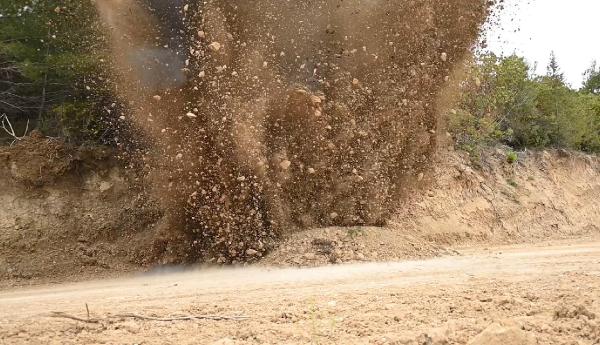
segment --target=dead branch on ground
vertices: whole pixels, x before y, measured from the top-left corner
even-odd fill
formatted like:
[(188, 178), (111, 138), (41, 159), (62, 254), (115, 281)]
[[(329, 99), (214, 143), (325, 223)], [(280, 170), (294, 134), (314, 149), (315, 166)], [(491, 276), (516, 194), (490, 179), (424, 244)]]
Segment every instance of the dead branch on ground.
[(232, 316), (210, 315), (187, 315), (168, 317), (160, 317), (146, 316), (132, 313), (126, 314), (109, 315), (102, 318), (82, 318), (62, 312), (52, 312), (49, 317), (60, 318), (64, 318), (86, 323), (99, 323), (103, 321), (111, 321), (117, 319), (134, 319), (148, 321), (168, 322), (181, 321), (203, 320), (220, 321), (242, 321), (250, 318), (247, 316)]

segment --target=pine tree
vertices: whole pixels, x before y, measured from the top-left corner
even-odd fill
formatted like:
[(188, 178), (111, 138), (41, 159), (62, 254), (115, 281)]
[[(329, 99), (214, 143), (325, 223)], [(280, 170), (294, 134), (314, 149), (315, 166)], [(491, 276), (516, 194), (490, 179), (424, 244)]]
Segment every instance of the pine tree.
[(95, 82), (99, 73), (102, 50), (102, 38), (98, 31), (95, 9), (90, 1), (74, 0), (0, 0), (0, 115), (5, 114), (16, 124), (31, 120), (31, 127), (36, 127), (50, 135), (69, 136), (69, 131), (75, 133), (75, 127), (86, 126), (90, 123), (90, 110), (94, 108), (94, 96), (99, 88)]
[(564, 75), (560, 70), (559, 64), (555, 54), (553, 50), (550, 55), (550, 59), (549, 63), (547, 67), (547, 77), (548, 77), (558, 82), (564, 83)]

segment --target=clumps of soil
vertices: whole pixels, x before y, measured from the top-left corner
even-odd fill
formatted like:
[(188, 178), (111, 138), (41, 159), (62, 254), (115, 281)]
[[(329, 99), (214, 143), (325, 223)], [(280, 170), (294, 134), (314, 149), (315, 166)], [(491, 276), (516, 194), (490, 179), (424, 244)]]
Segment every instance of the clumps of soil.
[(424, 258), (439, 255), (452, 255), (456, 252), (449, 251), (433, 243), (423, 241), (418, 235), (403, 233), (397, 229), (386, 227), (382, 228), (376, 227), (329, 227), (331, 228), (313, 229), (304, 231), (293, 234), (281, 242), (277, 249), (266, 255), (259, 264), (269, 266), (290, 266), (305, 267), (362, 262), (387, 261), (396, 261), (404, 259)]
[(534, 345), (538, 343), (535, 337), (522, 329), (516, 322), (510, 320), (507, 322), (493, 323), (468, 343), (468, 345)]
[(6, 169), (14, 180), (25, 185), (39, 187), (53, 182), (77, 168), (80, 163), (87, 162), (95, 164), (99, 161), (108, 157), (108, 150), (99, 147), (89, 148), (76, 148), (66, 144), (61, 140), (43, 137), (39, 132), (33, 131), (30, 136), (19, 141), (13, 146), (0, 148), (0, 164), (3, 164)]
[[(421, 173), (431, 166), (430, 159), (437, 146), (438, 99), (456, 65), (462, 61), (476, 40), (492, 2), (477, 0), (349, 2), (322, 0), (309, 3), (268, 0), (235, 3), (219, 0), (173, 4), (170, 9), (158, 9), (133, 0), (96, 2), (110, 32), (122, 98), (131, 106), (130, 120), (147, 134), (149, 150), (144, 156), (148, 183), (152, 184), (168, 215), (158, 249), (183, 261), (201, 260), (224, 262), (254, 259), (264, 255), (281, 236), (299, 228), (326, 226), (384, 225)], [(178, 14), (171, 16), (159, 13), (166, 10)]]
[(579, 304), (577, 305), (561, 305), (557, 307), (554, 313), (554, 320), (563, 319), (571, 319), (584, 317), (590, 320), (596, 319), (596, 314), (588, 310), (584, 305)]

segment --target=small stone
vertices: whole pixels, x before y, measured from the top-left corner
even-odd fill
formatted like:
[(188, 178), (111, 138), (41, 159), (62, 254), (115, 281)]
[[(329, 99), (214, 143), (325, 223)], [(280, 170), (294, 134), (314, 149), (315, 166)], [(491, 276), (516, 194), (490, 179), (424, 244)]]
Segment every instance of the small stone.
[(215, 52), (220, 50), (221, 48), (221, 44), (218, 42), (212, 42), (209, 46), (209, 47), (212, 51), (216, 51)]
[(205, 71), (203, 71), (199, 72), (199, 75), (198, 75), (200, 78), (204, 78), (206, 75)]
[(319, 97), (315, 95), (311, 95), (311, 99), (312, 103), (316, 104), (320, 104), (322, 101), (323, 100)]
[(331, 212), (330, 214), (330, 218), (333, 219), (335, 219), (339, 217), (339, 214), (335, 212)]
[(197, 118), (197, 115), (191, 112), (189, 112), (185, 115), (189, 118)]
[(176, 159), (182, 159), (183, 158), (183, 154), (181, 153), (180, 153), (176, 155)]
[(205, 38), (206, 36), (205, 32), (201, 30), (200, 29), (197, 33), (198, 37), (201, 38)]
[(447, 53), (443, 52), (440, 57), (443, 62), (446, 62), (448, 60), (448, 56)]
[(290, 169), (291, 163), (289, 160), (285, 160), (283, 161), (279, 164), (281, 168), (281, 169), (286, 170)]
[(157, 101), (159, 101), (163, 98), (159, 95), (155, 95), (154, 97), (153, 95), (153, 99)]
[(355, 86), (358, 86), (360, 82), (359, 81), (357, 78), (353, 78), (352, 84)]
[(247, 250), (246, 251), (246, 255), (251, 256), (256, 256), (259, 252), (253, 249), (249, 249)]
[(308, 173), (311, 174), (315, 174), (316, 172), (317, 171), (313, 168), (308, 168)]

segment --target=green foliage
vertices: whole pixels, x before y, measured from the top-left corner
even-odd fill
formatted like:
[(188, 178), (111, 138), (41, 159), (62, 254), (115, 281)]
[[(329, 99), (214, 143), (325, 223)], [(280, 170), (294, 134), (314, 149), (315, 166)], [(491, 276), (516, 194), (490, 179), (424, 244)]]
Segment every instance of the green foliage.
[(590, 94), (600, 95), (600, 67), (597, 68), (597, 63), (595, 60), (592, 65), (584, 74), (585, 79), (582, 91), (586, 93), (592, 93)]
[[(102, 79), (103, 71), (101, 67), (104, 42), (98, 32), (96, 13), (93, 4), (88, 0), (0, 0), (0, 113), (5, 113), (17, 122), (29, 119), (40, 129), (51, 135), (63, 135), (75, 140), (82, 137), (73, 126), (88, 124), (94, 122), (104, 96), (108, 92)], [(86, 121), (81, 116), (90, 116)]]
[(449, 129), (453, 134), (457, 145), (461, 149), (469, 153), (476, 162), (479, 158), (481, 148), (489, 145), (502, 139), (505, 133), (498, 128), (498, 125), (493, 118), (486, 116), (476, 116), (469, 112), (464, 110), (452, 110), (449, 122)]
[(86, 141), (97, 137), (102, 131), (102, 123), (97, 115), (94, 102), (76, 101), (74, 102), (66, 102), (57, 106), (52, 109), (52, 114), (56, 123), (61, 132), (60, 136), (73, 139), (77, 141)]
[(509, 151), (507, 155), (507, 163), (512, 164), (513, 164), (517, 163), (519, 158), (517, 153), (513, 151)]
[(595, 65), (587, 71), (588, 78), (583, 89), (579, 91), (572, 90), (566, 85), (556, 58), (552, 54), (547, 75), (535, 78), (530, 72), (530, 68), (522, 57), (512, 56), (501, 58), (494, 55), (485, 55), (472, 63), (468, 74), (469, 78), (461, 85), (461, 99), (457, 108), (451, 112), (449, 119), (449, 129), (454, 136), (459, 147), (471, 153), (476, 153), (483, 147), (499, 142), (518, 148), (562, 147), (593, 152), (600, 152), (600, 95), (596, 94), (596, 79), (600, 73), (596, 71)]

